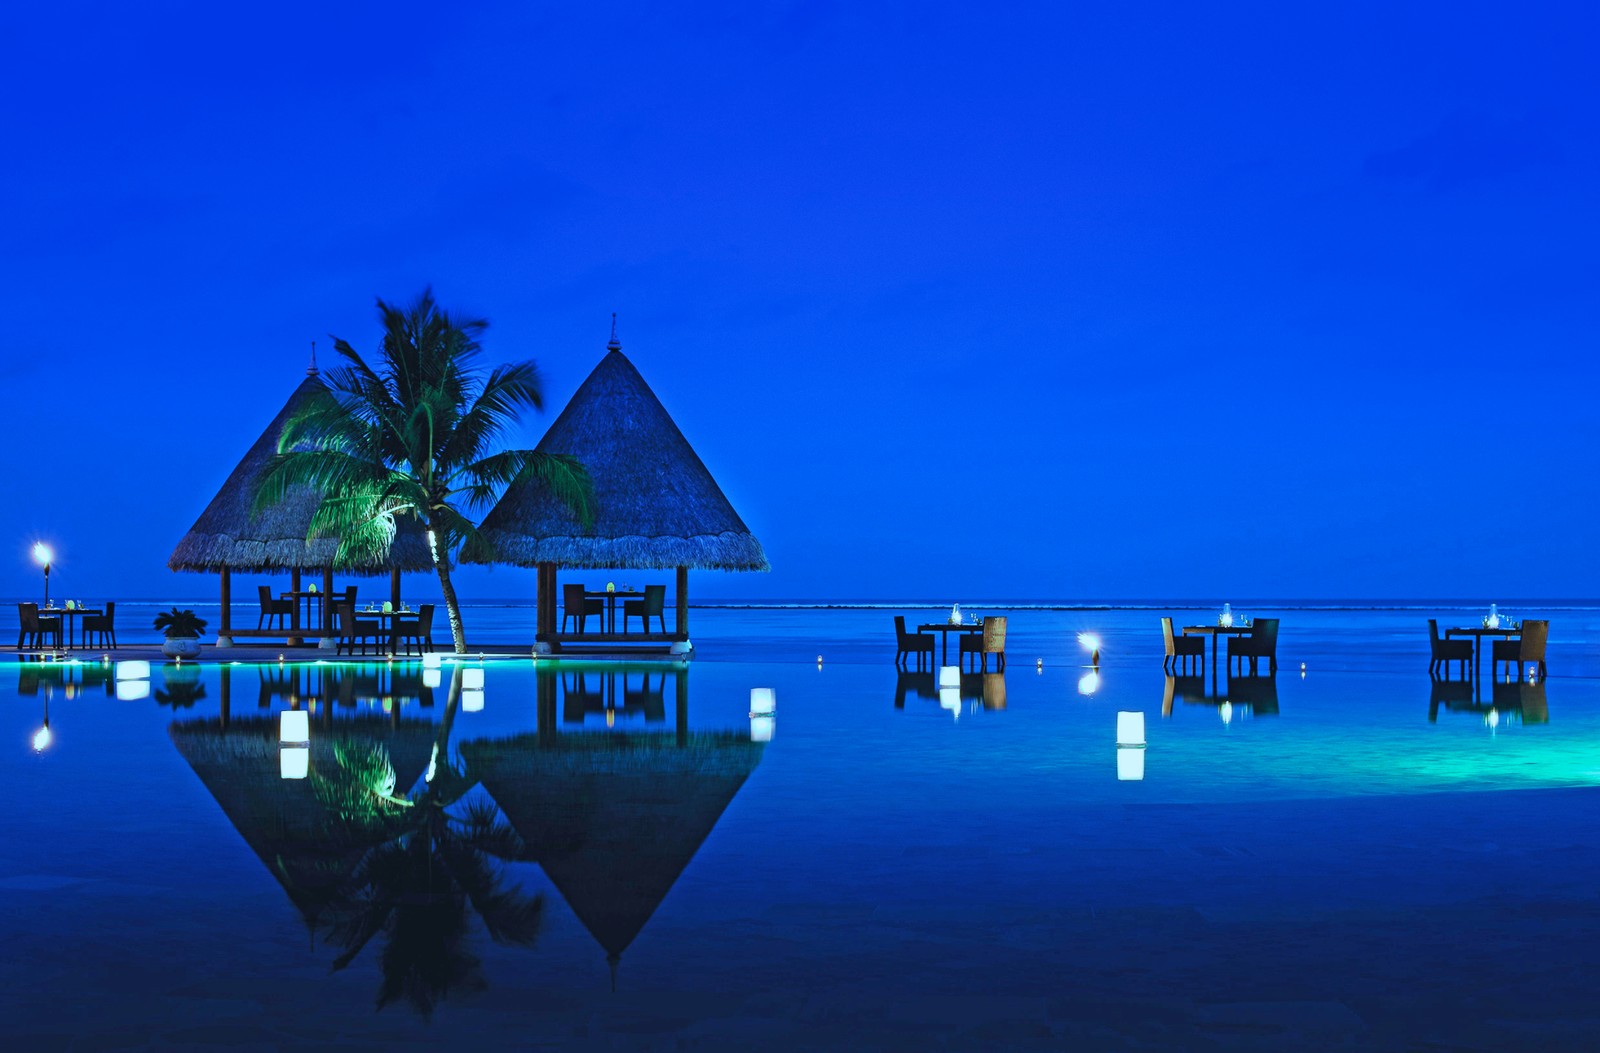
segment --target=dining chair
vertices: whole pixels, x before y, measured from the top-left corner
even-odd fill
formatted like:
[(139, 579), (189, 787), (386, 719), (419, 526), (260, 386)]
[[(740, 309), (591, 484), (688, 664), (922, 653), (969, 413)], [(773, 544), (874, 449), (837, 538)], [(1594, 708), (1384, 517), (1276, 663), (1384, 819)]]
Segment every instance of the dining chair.
[(895, 662), (897, 668), (905, 668), (906, 657), (915, 653), (917, 669), (923, 669), (923, 655), (926, 654), (931, 665), (935, 652), (936, 642), (932, 634), (907, 632), (904, 615), (896, 615), (894, 619), (896, 633), (897, 647)]
[(1547, 674), (1545, 656), (1549, 627), (1549, 620), (1524, 620), (1521, 625), (1521, 635), (1516, 638), (1493, 641), (1491, 655), (1491, 680), (1495, 679), (1498, 663), (1504, 662), (1508, 665), (1514, 661), (1517, 665), (1517, 677), (1519, 681), (1523, 678), (1526, 664), (1535, 662), (1537, 678), (1542, 681)]
[(1461, 662), (1461, 675), (1465, 678), (1468, 674), (1469, 666), (1474, 656), (1474, 645), (1471, 639), (1440, 638), (1437, 619), (1429, 619), (1430, 661), (1430, 675), (1436, 676), (1441, 666), (1448, 677), (1450, 662)]
[(1203, 667), (1205, 656), (1205, 639), (1201, 636), (1184, 635), (1175, 633), (1173, 618), (1164, 616), (1161, 620), (1164, 644), (1164, 654), (1163, 669), (1170, 673), (1176, 660), (1182, 670), (1187, 671), (1189, 658), (1197, 658)]
[(1269, 662), (1269, 674), (1277, 673), (1276, 648), (1279, 618), (1259, 618), (1254, 621), (1250, 634), (1229, 637), (1227, 649), (1228, 667), (1232, 672), (1234, 658), (1239, 657), (1241, 673), (1244, 660), (1248, 657), (1252, 674), (1257, 670), (1259, 659), (1265, 657)]
[(54, 636), (54, 649), (62, 648), (62, 616), (40, 615), (38, 603), (18, 603), (20, 629), (17, 650), (23, 650), (25, 643), (35, 649), (43, 649), (45, 636)]
[(578, 633), (584, 633), (587, 617), (591, 614), (599, 615), (602, 620), (602, 632), (605, 628), (604, 621), (606, 600), (600, 599), (586, 599), (585, 594), (585, 586), (580, 583), (568, 583), (563, 586), (563, 602), (564, 614), (562, 622), (562, 632), (566, 631), (568, 619), (576, 620)]
[(85, 615), (82, 620), (83, 644), (86, 649), (91, 645), (91, 634), (98, 634), (100, 646), (105, 646), (108, 639), (111, 647), (117, 647), (114, 626), (115, 601), (105, 602), (103, 613), (99, 615)]
[(258, 620), (258, 630), (272, 626), (268, 625), (275, 617), (278, 621), (278, 628), (287, 628), (287, 623), (284, 619), (294, 616), (295, 610), (295, 599), (273, 599), (270, 586), (264, 584), (258, 586), (258, 598), (260, 606), (260, 616)]
[(623, 633), (627, 633), (628, 619), (634, 615), (640, 618), (643, 633), (649, 631), (648, 621), (651, 616), (659, 619), (661, 633), (666, 634), (664, 618), (665, 585), (647, 585), (640, 600), (625, 600), (623, 604)]
[(431, 631), (435, 608), (435, 604), (421, 604), (415, 617), (398, 617), (394, 619), (392, 635), (397, 647), (404, 640), (406, 654), (411, 654), (411, 641), (416, 640), (419, 653), (435, 650), (431, 637)]
[(980, 663), (980, 671), (987, 671), (987, 657), (991, 654), (996, 655), (998, 670), (1003, 671), (1005, 667), (1005, 643), (1008, 619), (1004, 616), (984, 616), (981, 632), (963, 633), (960, 637), (958, 657), (964, 665), (966, 654), (973, 654)]

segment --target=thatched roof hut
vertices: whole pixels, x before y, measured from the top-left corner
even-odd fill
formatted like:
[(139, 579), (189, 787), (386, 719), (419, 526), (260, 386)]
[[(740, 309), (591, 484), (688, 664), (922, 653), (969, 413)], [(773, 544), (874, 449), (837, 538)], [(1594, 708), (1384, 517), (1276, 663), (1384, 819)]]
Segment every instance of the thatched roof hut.
[(360, 575), (389, 574), (391, 599), (399, 603), (399, 573), (433, 569), (422, 530), (409, 518), (401, 520), (387, 559), (375, 563), (334, 563), (338, 539), (326, 536), (308, 540), (312, 518), (321, 500), (314, 490), (299, 487), (276, 504), (257, 512), (253, 506), (256, 489), (278, 451), (279, 439), (287, 422), (326, 391), (314, 363), (283, 407), (247, 452), (174, 550), (167, 566), (173, 571), (212, 572), (220, 574), (222, 612), (218, 632), (218, 644), (231, 643), (230, 635), (259, 635), (253, 630), (234, 631), (231, 624), (231, 573), (289, 571), (293, 574), (292, 589), (299, 591), (301, 570), (321, 569), (326, 593), (332, 590), (332, 571)]
[[(227, 818), (283, 889), (309, 928), (314, 928), (320, 914), (347, 879), (368, 846), (341, 835), (339, 823), (317, 793), (311, 779), (283, 779), (280, 775), (279, 721), (274, 717), (224, 721), (217, 719), (176, 722), (168, 728), (172, 742), (220, 806)], [(336, 771), (335, 744), (372, 741), (386, 747), (396, 774), (397, 791), (403, 793), (417, 782), (427, 767), (439, 728), (429, 721), (405, 720), (395, 725), (389, 718), (373, 716), (339, 721), (332, 729), (314, 728), (311, 740), (311, 771)]]
[(606, 353), (537, 445), (541, 452), (572, 455), (588, 469), (594, 488), (597, 520), (589, 531), (542, 481), (524, 481), (510, 487), (482, 522), (480, 530), (495, 552), (494, 561), (541, 569), (539, 640), (559, 640), (553, 616), (556, 568), (677, 569), (677, 628), (663, 638), (686, 642), (687, 570), (764, 571), (770, 569), (765, 552), (638, 370), (622, 352), (614, 331)]
[(588, 734), (564, 736), (542, 744), (537, 735), (464, 743), (460, 748), (470, 778), (483, 784), (580, 921), (607, 953), (613, 966), (652, 916), (762, 757), (763, 744), (751, 742), (748, 733), (699, 733), (681, 743), (671, 734)]
[(525, 566), (548, 563), (573, 567), (768, 571), (765, 553), (659, 400), (614, 339), (607, 354), (590, 374), (538, 444), (539, 451), (570, 454), (588, 468), (594, 487), (598, 515), (592, 531), (584, 532), (576, 516), (541, 483), (532, 480), (511, 487), (482, 523), (482, 532), (494, 546), (500, 561)]
[[(319, 504), (319, 496), (310, 488), (300, 488), (275, 505), (258, 512), (252, 507), (257, 487), (277, 452), (280, 435), (288, 420), (328, 392), (313, 367), (282, 408), (247, 452), (173, 552), (168, 565), (174, 571), (211, 572), (223, 571), (260, 572), (333, 566), (338, 540), (330, 537), (307, 540), (311, 520)], [(393, 566), (403, 570), (430, 570), (431, 564), (420, 530), (400, 530), (386, 562), (336, 567), (343, 572), (362, 574), (388, 573)]]

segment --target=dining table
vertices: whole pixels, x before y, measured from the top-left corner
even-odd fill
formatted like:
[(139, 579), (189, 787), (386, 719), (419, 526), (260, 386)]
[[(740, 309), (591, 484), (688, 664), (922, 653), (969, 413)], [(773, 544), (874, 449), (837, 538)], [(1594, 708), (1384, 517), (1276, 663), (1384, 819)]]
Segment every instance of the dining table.
[(959, 633), (963, 635), (982, 633), (983, 626), (981, 620), (969, 623), (965, 622), (958, 623), (944, 622), (922, 624), (917, 626), (917, 632), (936, 632), (941, 634), (942, 641), (941, 658), (941, 665), (948, 664), (948, 641), (950, 633)]
[(585, 600), (602, 600), (605, 604), (605, 611), (602, 623), (605, 632), (611, 633), (615, 632), (616, 618), (616, 604), (618, 599), (634, 599), (642, 597), (643, 593), (629, 589), (591, 591), (585, 590), (583, 594)]
[(1217, 668), (1219, 638), (1223, 636), (1248, 635), (1253, 631), (1253, 625), (1237, 624), (1224, 625), (1218, 624), (1186, 626), (1182, 628), (1182, 635), (1211, 635), (1211, 671), (1214, 691), (1218, 681)]
[[(39, 609), (40, 617), (59, 617), (63, 619), (64, 637), (64, 649), (70, 650), (76, 647), (76, 632), (74, 619), (83, 616), (102, 616), (105, 610), (78, 605), (70, 608), (66, 607), (46, 606)], [(87, 647), (86, 639), (83, 646)]]
[[(294, 611), (291, 616), (291, 629), (299, 629), (303, 627), (309, 629), (319, 627), (319, 622), (311, 617), (314, 605), (320, 611), (324, 598), (323, 593), (315, 589), (306, 590), (285, 590), (280, 595), (280, 599), (287, 599), (293, 601), (295, 605)], [(302, 624), (299, 611), (303, 601), (305, 611), (305, 619)]]
[(1479, 679), (1482, 642), (1483, 637), (1507, 638), (1519, 637), (1522, 631), (1520, 624), (1514, 626), (1506, 625), (1493, 627), (1483, 626), (1464, 626), (1445, 629), (1445, 638), (1467, 637), (1473, 640), (1473, 678), (1475, 682)]

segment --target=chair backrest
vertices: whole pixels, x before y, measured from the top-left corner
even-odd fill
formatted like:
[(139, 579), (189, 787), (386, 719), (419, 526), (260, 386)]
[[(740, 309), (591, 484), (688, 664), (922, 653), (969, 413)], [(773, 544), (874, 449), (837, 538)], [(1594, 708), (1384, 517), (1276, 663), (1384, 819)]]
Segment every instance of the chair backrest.
[(330, 607), (332, 618), (331, 630), (340, 636), (349, 636), (352, 630), (354, 619), (354, 602), (346, 600), (332, 603)]
[(1161, 621), (1165, 654), (1167, 656), (1174, 656), (1176, 652), (1174, 638), (1174, 625), (1172, 617), (1163, 617)]
[(663, 614), (666, 585), (646, 585), (644, 593), (644, 612), (646, 616)]
[(115, 601), (107, 601), (104, 605), (104, 612), (102, 618), (96, 620), (106, 625), (110, 625), (114, 619)]
[(21, 630), (37, 630), (39, 621), (38, 610), (38, 603), (18, 603), (19, 619)]
[(1274, 652), (1275, 648), (1279, 625), (1279, 619), (1273, 618), (1257, 618), (1252, 624), (1252, 637), (1259, 642), (1266, 652)]
[(1524, 620), (1521, 625), (1520, 658), (1524, 661), (1544, 661), (1549, 629), (1549, 620)]
[(1437, 619), (1428, 619), (1430, 644), (1436, 644), (1440, 642)]
[(349, 604), (353, 605), (356, 601), (357, 586), (351, 585), (344, 590), (344, 601)]
[(585, 586), (581, 583), (567, 583), (562, 586), (563, 598), (563, 605), (569, 613), (576, 613), (581, 609), (584, 602)]
[(894, 617), (897, 641), (903, 643), (909, 634), (906, 628), (905, 619), (903, 615), (898, 615)]
[(272, 600), (271, 589), (269, 585), (262, 584), (258, 586), (258, 595), (260, 606), (263, 612), (269, 610), (272, 604)]
[(419, 607), (419, 621), (421, 630), (423, 635), (430, 635), (434, 616), (435, 604), (424, 604)]
[(1003, 652), (1005, 647), (1007, 620), (1006, 616), (985, 616), (983, 622), (983, 649), (987, 652)]

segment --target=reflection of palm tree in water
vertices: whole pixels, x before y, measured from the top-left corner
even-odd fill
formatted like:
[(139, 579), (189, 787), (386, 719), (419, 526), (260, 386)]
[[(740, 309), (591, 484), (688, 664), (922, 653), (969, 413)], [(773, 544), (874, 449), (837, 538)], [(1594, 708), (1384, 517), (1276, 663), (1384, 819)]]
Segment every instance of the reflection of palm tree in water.
[(459, 702), (461, 671), (456, 670), (429, 767), (420, 790), (409, 798), (395, 796), (395, 774), (384, 746), (372, 742), (338, 748), (336, 773), (316, 779), (315, 790), (334, 819), (335, 838), (369, 847), (328, 904), (322, 917), (328, 941), (343, 949), (332, 965), (338, 971), (351, 963), (378, 933), (384, 934), (378, 1008), (404, 997), (424, 1017), (452, 990), (484, 988), (479, 959), (468, 949), (469, 905), (495, 942), (525, 946), (533, 944), (542, 920), (543, 899), (506, 886), (501, 863), (526, 853), (522, 842), (488, 801), (462, 803), (475, 784), (450, 760), (449, 739)]

